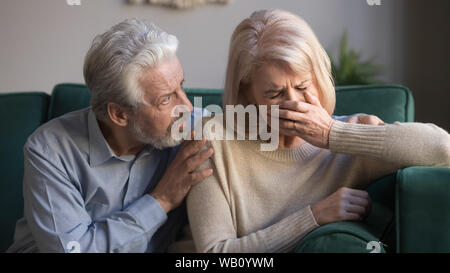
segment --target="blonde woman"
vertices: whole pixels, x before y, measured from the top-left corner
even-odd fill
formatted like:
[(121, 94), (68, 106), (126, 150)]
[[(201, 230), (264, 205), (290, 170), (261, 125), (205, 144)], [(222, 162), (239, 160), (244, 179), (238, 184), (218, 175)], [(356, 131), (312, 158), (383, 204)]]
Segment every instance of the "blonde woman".
[(402, 168), (415, 165), (450, 166), (450, 136), (446, 131), (432, 124), (410, 123), (381, 124), (377, 126), (342, 122), (331, 118), (335, 105), (335, 92), (331, 76), (329, 58), (307, 23), (295, 15), (281, 10), (254, 12), (237, 26), (231, 39), (224, 97), (224, 105), (279, 105), (280, 129), (278, 150), (266, 152), (260, 151), (260, 141), (243, 140), (210, 141), (215, 153), (201, 168), (212, 168), (215, 174), (193, 187), (187, 199), (188, 216), (196, 250), (200, 252), (286, 252), (293, 251), (296, 245), (308, 232), (324, 224), (339, 221), (361, 221), (366, 215), (370, 205), (370, 200), (365, 189), (371, 181)]

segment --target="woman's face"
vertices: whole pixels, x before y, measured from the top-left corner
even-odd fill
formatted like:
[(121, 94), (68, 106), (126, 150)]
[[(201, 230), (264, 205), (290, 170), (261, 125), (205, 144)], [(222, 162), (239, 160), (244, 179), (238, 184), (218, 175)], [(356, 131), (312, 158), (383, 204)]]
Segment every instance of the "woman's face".
[(298, 74), (294, 72), (286, 65), (266, 64), (258, 68), (254, 73), (248, 89), (244, 91), (250, 104), (261, 105), (278, 105), (283, 101), (289, 100), (306, 102), (304, 92), (307, 90), (320, 99), (316, 81), (311, 73)]

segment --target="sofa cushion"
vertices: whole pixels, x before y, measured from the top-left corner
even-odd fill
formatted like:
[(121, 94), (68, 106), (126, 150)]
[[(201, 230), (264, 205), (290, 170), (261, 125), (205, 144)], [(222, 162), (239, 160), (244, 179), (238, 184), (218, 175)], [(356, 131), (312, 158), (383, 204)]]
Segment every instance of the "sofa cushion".
[(63, 84), (59, 84), (55, 86), (52, 92), (48, 114), (48, 118), (49, 120), (62, 115), (66, 113), (81, 109), (86, 107), (90, 105), (91, 94), (88, 88), (83, 84), (78, 84), (67, 83)]
[(372, 114), (377, 116), (387, 123), (392, 123), (396, 121), (403, 122), (414, 122), (414, 102), (412, 94), (408, 88), (398, 85), (370, 85), (368, 86), (344, 86), (336, 87), (336, 99), (337, 101), (334, 115), (349, 115), (355, 113), (361, 113)]
[(0, 227), (0, 251), (4, 251), (11, 245), (13, 237), (16, 221), (23, 216), (23, 207), (22, 184), (24, 163), (23, 154), (23, 147), (29, 135), (37, 128), (46, 121), (49, 98), (47, 94), (40, 92), (34, 92), (32, 93), (12, 93), (0, 95), (0, 112), (1, 122), (0, 139), (2, 140), (0, 144), (0, 172), (1, 176), (0, 185), (0, 208), (2, 208)]

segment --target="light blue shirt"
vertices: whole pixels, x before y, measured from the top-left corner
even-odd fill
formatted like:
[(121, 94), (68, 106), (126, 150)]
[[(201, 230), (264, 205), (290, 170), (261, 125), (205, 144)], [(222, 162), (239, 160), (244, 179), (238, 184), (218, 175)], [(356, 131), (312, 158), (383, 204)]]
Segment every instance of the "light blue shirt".
[(184, 204), (167, 215), (156, 200), (148, 194), (156, 185), (173, 159), (179, 147), (160, 150), (147, 146), (136, 156), (115, 156), (102, 134), (94, 114), (90, 107), (85, 109), (73, 112), (52, 120), (37, 129), (28, 139), (24, 147), (25, 160), (23, 186), (24, 206), (24, 217), (17, 222), (13, 245), (9, 248), (7, 252), (69, 252), (74, 250), (74, 243), (78, 245), (81, 252), (164, 252), (170, 243), (174, 241), (178, 231), (187, 220)]

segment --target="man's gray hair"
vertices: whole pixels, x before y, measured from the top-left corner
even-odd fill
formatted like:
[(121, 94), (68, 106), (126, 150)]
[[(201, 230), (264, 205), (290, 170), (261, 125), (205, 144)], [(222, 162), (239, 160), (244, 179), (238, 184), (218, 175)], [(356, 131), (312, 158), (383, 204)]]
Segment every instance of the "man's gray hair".
[(86, 55), (83, 72), (85, 81), (92, 94), (91, 103), (93, 109), (98, 119), (102, 120), (108, 117), (107, 106), (107, 102), (114, 102), (131, 110), (135, 111), (143, 100), (143, 92), (139, 82), (139, 77), (144, 70), (153, 67), (164, 60), (175, 56), (178, 45), (178, 41), (176, 37), (167, 33), (152, 23), (143, 20), (133, 19), (128, 19), (112, 27), (112, 28), (103, 34), (97, 36), (94, 40), (91, 47)]

